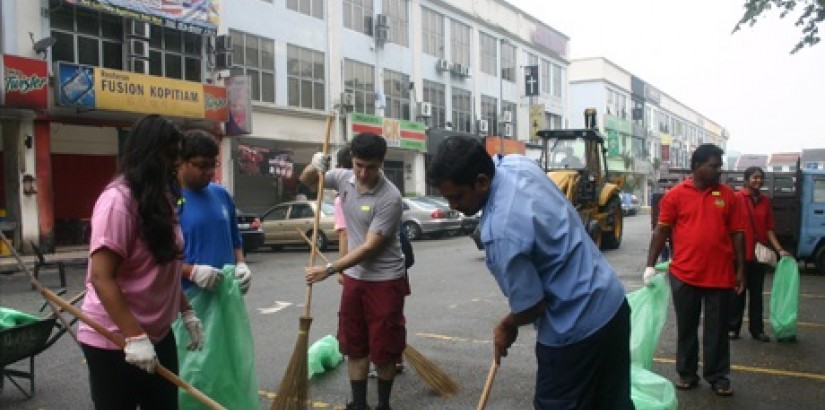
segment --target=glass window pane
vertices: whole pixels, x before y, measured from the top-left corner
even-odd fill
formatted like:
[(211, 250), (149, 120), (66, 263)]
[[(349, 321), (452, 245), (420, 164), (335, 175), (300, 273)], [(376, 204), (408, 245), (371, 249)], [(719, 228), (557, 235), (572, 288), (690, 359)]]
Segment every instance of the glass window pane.
[(257, 101), (261, 101), (260, 82), (260, 75), (258, 71), (249, 69), (247, 71), (247, 75), (250, 76), (251, 80), (250, 86), (252, 90), (252, 99)]
[(188, 33), (184, 33), (184, 53), (189, 54), (200, 56), (201, 54), (201, 47), (202, 41), (200, 36), (194, 34)]
[(149, 62), (149, 75), (159, 76), (163, 76), (163, 62), (162, 53), (158, 51), (150, 51)]
[(154, 25), (150, 25), (150, 39), (149, 43), (151, 48), (158, 48), (158, 49), (162, 48), (162, 37), (163, 31), (161, 27)]
[(233, 51), (233, 59), (236, 64), (243, 64), (244, 60), (244, 36), (242, 33), (234, 31), (230, 31), (231, 40)]
[(324, 63), (322, 54), (318, 53), (315, 60), (313, 71), (313, 78), (317, 80), (323, 81), (325, 77)]
[(311, 0), (313, 1), (312, 10), (312, 16), (318, 18), (323, 19), (323, 0)]
[(101, 35), (104, 37), (117, 40), (121, 40), (123, 35), (123, 19), (119, 17), (107, 14), (101, 14)]
[(262, 101), (266, 102), (275, 103), (275, 91), (274, 74), (270, 73), (263, 72), (261, 75)]
[(185, 60), (185, 79), (188, 81), (201, 82), (201, 61), (199, 58), (195, 58), (187, 57)]
[(50, 4), (50, 24), (52, 29), (60, 29), (70, 31), (74, 31), (74, 23), (73, 8), (61, 6), (62, 1), (57, 4)]
[(296, 78), (289, 78), (288, 83), (288, 105), (293, 106), (299, 106), (300, 102), (300, 97), (299, 80)]
[(305, 108), (312, 108), (312, 102), (313, 86), (311, 81), (305, 80), (301, 80), (301, 106)]
[(255, 67), (259, 67), (259, 41), (257, 37), (250, 36), (246, 36), (245, 53), (245, 58), (244, 65)]
[(182, 57), (178, 55), (166, 53), (165, 56), (165, 77), (179, 79), (183, 79), (182, 64)]
[(182, 32), (170, 29), (164, 29), (165, 50), (169, 51), (182, 52)]
[(77, 28), (77, 32), (87, 34), (95, 35), (95, 36), (99, 35), (99, 18), (98, 13), (81, 8), (76, 8)]
[(326, 108), (325, 101), (325, 88), (323, 84), (314, 83), (313, 108), (317, 109), (322, 110)]
[(94, 38), (78, 37), (78, 64), (99, 65), (99, 45), (98, 40)]
[(123, 69), (123, 57), (122, 53), (123, 49), (121, 43), (105, 41), (103, 43), (103, 66), (107, 68), (114, 69)]
[(274, 41), (267, 39), (262, 39), (261, 50), (261, 66), (263, 69), (274, 70)]
[(56, 41), (55, 45), (50, 49), (52, 54), (52, 61), (55, 62), (60, 61), (75, 62), (74, 43), (74, 37), (70, 34), (52, 31), (51, 35)]

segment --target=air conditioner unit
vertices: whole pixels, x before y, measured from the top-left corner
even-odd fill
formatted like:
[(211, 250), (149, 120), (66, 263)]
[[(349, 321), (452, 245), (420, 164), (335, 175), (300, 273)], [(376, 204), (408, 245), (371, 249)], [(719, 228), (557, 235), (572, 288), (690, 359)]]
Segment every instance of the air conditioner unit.
[(458, 75), (463, 75), (464, 71), (464, 66), (461, 64), (457, 63), (452, 65), (451, 70), (452, 73)]
[(215, 39), (215, 48), (217, 52), (230, 52), (233, 50), (231, 38), (229, 35), (218, 35)]
[(224, 53), (217, 53), (215, 56), (215, 65), (218, 70), (222, 70), (231, 68), (234, 64), (233, 58), (233, 54), (230, 52), (226, 52)]
[(514, 127), (511, 123), (507, 123), (503, 125), (503, 136), (512, 138), (513, 136), (513, 131)]
[(375, 23), (377, 27), (389, 27), (389, 25), (388, 16), (384, 14), (377, 14), (375, 19)]
[(150, 27), (149, 23), (142, 22), (134, 20), (131, 20), (129, 26), (129, 36), (134, 37), (146, 39), (150, 39)]
[(478, 120), (477, 127), (478, 133), (481, 134), (487, 134), (489, 131), (489, 124), (487, 120)]
[(149, 61), (145, 59), (134, 57), (130, 58), (130, 70), (135, 73), (145, 74), (149, 74)]
[(149, 41), (142, 39), (129, 39), (129, 56), (134, 57), (149, 58)]
[(420, 103), (419, 104), (419, 116), (427, 118), (431, 116), (432, 114), (432, 107), (431, 103), (427, 102), (422, 102)]
[(469, 77), (470, 75), (470, 67), (468, 66), (463, 66), (462, 75), (466, 77)]
[(436, 64), (436, 70), (440, 72), (446, 71), (450, 70), (450, 63), (445, 59), (439, 59)]
[(505, 123), (512, 123), (513, 121), (513, 115), (512, 111), (506, 110), (502, 112), (500, 118), (500, 122)]
[(341, 92), (340, 104), (345, 107), (354, 107), (355, 103), (355, 94), (350, 92), (343, 92), (342, 94)]

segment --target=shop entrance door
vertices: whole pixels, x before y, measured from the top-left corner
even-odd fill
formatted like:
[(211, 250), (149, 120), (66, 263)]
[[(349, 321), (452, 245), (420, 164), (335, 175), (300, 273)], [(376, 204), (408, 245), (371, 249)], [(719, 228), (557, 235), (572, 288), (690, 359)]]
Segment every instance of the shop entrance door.
[(403, 197), (405, 192), (404, 187), (404, 182), (403, 161), (385, 161), (383, 170), (385, 175), (398, 189)]

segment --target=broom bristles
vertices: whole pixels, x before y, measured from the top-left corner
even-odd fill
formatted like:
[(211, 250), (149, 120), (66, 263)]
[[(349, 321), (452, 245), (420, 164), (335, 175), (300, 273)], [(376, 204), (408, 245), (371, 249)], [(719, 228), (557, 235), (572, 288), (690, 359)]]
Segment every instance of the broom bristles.
[(271, 410), (305, 410), (308, 406), (308, 338), (309, 328), (312, 318), (302, 317), (300, 320), (300, 329), (293, 353), (284, 376), (281, 381), (278, 391), (272, 403)]
[(407, 345), (403, 353), (404, 358), (413, 368), (426, 385), (442, 397), (447, 397), (457, 394), (459, 390), (459, 385), (436, 364), (424, 356), (410, 345)]

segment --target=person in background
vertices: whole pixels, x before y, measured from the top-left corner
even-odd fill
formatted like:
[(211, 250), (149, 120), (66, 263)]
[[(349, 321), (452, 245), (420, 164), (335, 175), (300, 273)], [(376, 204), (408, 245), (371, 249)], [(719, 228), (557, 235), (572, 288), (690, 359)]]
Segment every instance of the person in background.
[(329, 156), (317, 152), (300, 176), (301, 182), (309, 186), (315, 186), (319, 177), (319, 173), (323, 173), (325, 187), (335, 189), (339, 192), (347, 226), (348, 253), (324, 267), (307, 267), (305, 273), (307, 284), (316, 283), (338, 272), (344, 272), (344, 281), (339, 314), (338, 338), (342, 353), (348, 356), (348, 368), (353, 399), (347, 406), (348, 410), (367, 409), (367, 380), (370, 362), (375, 363), (378, 371), (378, 410), (389, 410), (391, 393), (396, 371), (396, 365), (406, 346), (406, 330), (403, 309), (408, 285), (404, 277), (405, 271), (399, 236), (402, 208), (401, 193), (386, 177), (381, 170), (387, 150), (386, 140), (378, 134), (362, 133), (354, 137), (350, 145), (354, 169), (328, 169)]
[[(347, 252), (347, 231), (346, 222), (341, 204), (341, 199), (339, 195), (337, 195), (334, 200), (334, 230), (338, 233), (339, 243), (339, 257), (343, 257)], [(338, 150), (336, 156), (337, 168), (352, 169), (352, 160), (349, 146), (347, 145)], [(337, 273), (337, 281), (343, 286), (343, 273)]]
[(630, 310), (621, 281), (589, 236), (576, 210), (534, 161), (521, 155), (496, 156), (493, 160), (478, 140), (454, 136), (443, 140), (427, 171), (427, 183), (437, 188), (453, 209), (469, 216), (483, 210), (479, 229), (486, 256), (486, 264), (508, 301), (511, 312), (502, 318), (494, 328), (495, 361), (499, 364), (517, 338), (520, 326), (535, 324), (537, 332), (535, 349), (538, 365), (533, 405), (535, 409), (634, 409), (630, 389)]
[[(225, 187), (213, 182), (218, 164), (218, 145), (213, 136), (203, 130), (190, 130), (185, 133), (181, 154), (182, 162), (178, 168), (178, 180), (182, 189), (182, 197), (178, 205), (178, 214), (184, 239), (183, 288), (188, 298), (194, 302), (205, 292), (211, 292), (222, 276), (222, 268), (226, 265), (235, 265), (234, 274), (241, 292), (245, 295), (251, 284), (252, 274), (244, 259), (242, 240), (237, 224), (235, 203)], [(237, 406), (241, 403), (252, 405), (258, 403), (257, 386), (236, 386), (235, 373), (230, 371), (220, 374), (202, 374), (196, 371), (202, 360), (184, 360), (186, 352), (181, 361), (181, 373), (189, 375), (188, 382), (209, 396), (221, 397)], [(229, 329), (237, 330), (239, 324), (249, 322), (213, 313), (206, 339), (211, 341), (222, 340), (222, 334)], [(238, 362), (243, 360), (231, 360), (236, 355), (247, 355), (249, 351), (238, 351), (238, 345), (212, 346), (207, 361), (211, 357)], [(188, 394), (182, 391), (180, 399), (183, 408), (191, 407), (194, 402)], [(205, 318), (207, 314), (204, 303), (195, 303), (197, 315)], [(217, 298), (208, 298), (209, 308), (218, 311)], [(223, 321), (235, 320), (235, 325)], [(187, 366), (195, 366), (195, 370), (188, 370)], [(231, 407), (228, 402), (222, 404)], [(255, 346), (244, 346), (251, 349)]]
[(733, 303), (729, 327), (729, 339), (734, 340), (738, 339), (743, 319), (746, 298), (749, 299), (748, 309), (749, 315), (749, 330), (753, 339), (763, 342), (770, 342), (770, 337), (764, 333), (763, 305), (763, 287), (767, 265), (758, 262), (755, 257), (754, 248), (757, 241), (764, 244), (769, 243), (779, 252), (780, 256), (791, 256), (782, 247), (777, 238), (774, 231), (775, 222), (771, 202), (769, 198), (761, 193), (765, 175), (763, 170), (759, 167), (749, 167), (744, 172), (744, 185), (737, 195), (742, 201), (742, 206), (746, 215), (745, 244), (745, 272), (746, 286), (744, 292), (733, 295)]
[(699, 323), (704, 305), (703, 346), (703, 376), (717, 395), (730, 397), (733, 393), (729, 377), (730, 369), (729, 341), (726, 332), (730, 318), (731, 289), (740, 294), (745, 285), (744, 270), (744, 222), (740, 200), (732, 189), (720, 182), (723, 150), (712, 144), (702, 144), (693, 152), (691, 159), (691, 177), (666, 192), (660, 203), (658, 221), (650, 243), (643, 280), (647, 286), (656, 274), (654, 264), (667, 240), (672, 244), (672, 257), (669, 267), (669, 275), (678, 332), (676, 368), (679, 378), (674, 385), (679, 389), (692, 389), (698, 386)]
[(126, 344), (123, 350), (84, 323), (79, 324), (77, 336), (87, 363), (92, 400), (96, 409), (178, 409), (178, 387), (153, 373), (159, 363), (175, 374), (179, 370), (175, 336), (170, 326), (181, 315), (190, 340), (188, 349), (201, 349), (203, 340), (200, 322), (182, 291), (180, 280), (182, 265), (183, 240), (173, 205), (180, 194), (176, 192), (175, 175), (183, 135), (171, 122), (157, 115), (141, 117), (133, 126), (126, 140), (117, 175), (96, 200), (91, 220), (90, 257), (86, 280), (86, 295), (82, 305), (83, 313), (115, 334), (125, 337)]

